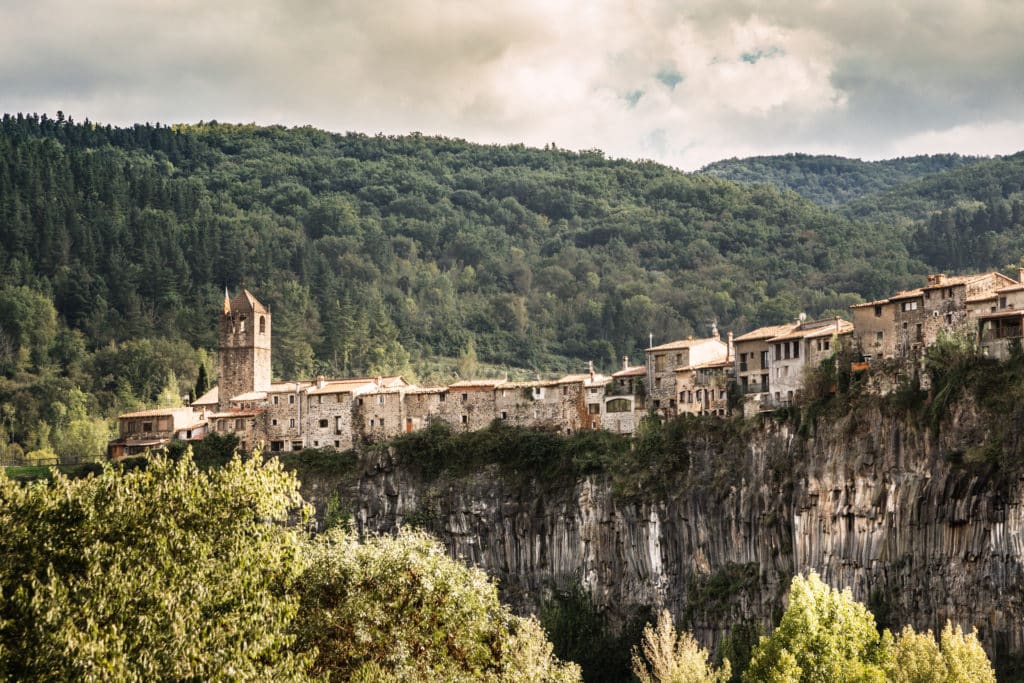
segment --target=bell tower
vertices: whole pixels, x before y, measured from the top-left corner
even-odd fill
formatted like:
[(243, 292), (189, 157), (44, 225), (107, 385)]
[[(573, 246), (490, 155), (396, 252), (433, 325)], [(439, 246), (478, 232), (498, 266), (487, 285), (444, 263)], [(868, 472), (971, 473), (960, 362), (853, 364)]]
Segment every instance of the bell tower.
[(224, 306), (219, 328), (219, 408), (221, 412), (228, 410), (231, 397), (251, 392), (268, 390), (271, 383), (271, 313), (248, 290), (243, 289), (233, 300), (225, 289)]

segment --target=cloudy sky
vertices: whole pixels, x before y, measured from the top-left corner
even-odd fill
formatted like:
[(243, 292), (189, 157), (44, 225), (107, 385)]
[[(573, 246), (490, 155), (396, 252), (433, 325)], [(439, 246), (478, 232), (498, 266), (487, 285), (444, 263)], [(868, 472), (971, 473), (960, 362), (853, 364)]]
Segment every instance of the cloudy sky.
[(832, 153), (869, 159), (937, 152), (1004, 154), (1024, 149), (1024, 1), (1007, 0), (477, 0), (0, 0), (0, 110), (56, 113), (105, 123), (222, 121), (312, 125), (335, 131), (442, 134), (482, 142), (521, 142), (577, 149), (599, 148), (614, 157), (650, 158), (690, 170), (720, 158), (789, 152)]

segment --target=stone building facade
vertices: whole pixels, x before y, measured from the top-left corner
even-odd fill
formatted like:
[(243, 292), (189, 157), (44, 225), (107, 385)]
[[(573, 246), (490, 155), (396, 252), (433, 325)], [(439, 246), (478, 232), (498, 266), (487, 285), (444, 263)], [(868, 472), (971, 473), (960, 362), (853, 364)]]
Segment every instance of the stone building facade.
[(227, 291), (225, 295), (224, 307), (219, 326), (219, 410), (223, 412), (229, 410), (231, 397), (253, 392), (267, 391), (271, 384), (271, 313), (247, 290), (243, 289), (233, 300), (229, 300)]
[(441, 420), (457, 430), (485, 429), (492, 421), (569, 433), (598, 428), (630, 435), (649, 412), (664, 418), (682, 414), (725, 415), (728, 411), (728, 391), (733, 382), (744, 396), (745, 415), (775, 408), (798, 398), (807, 369), (835, 356), (838, 343), (851, 337), (853, 350), (868, 361), (890, 358), (916, 358), (945, 331), (977, 335), (982, 352), (1001, 358), (1019, 347), (1024, 327), (1024, 268), (1017, 281), (995, 272), (966, 276), (932, 275), (925, 286), (852, 307), (853, 323), (836, 318), (763, 327), (723, 342), (714, 328), (711, 338), (678, 340), (646, 349), (644, 366), (631, 366), (625, 357), (622, 368), (609, 377), (593, 371), (551, 379), (517, 383), (501, 379), (459, 381), (444, 387), (414, 387), (400, 377), (320, 379), (313, 381), (271, 382), (271, 312), (246, 290), (226, 301), (219, 321), (220, 383), (188, 408), (125, 414), (120, 418), (121, 435), (109, 445), (112, 455), (123, 456), (176, 439), (200, 438), (208, 432), (236, 434), (245, 449), (263, 447), (273, 452), (317, 448), (345, 449), (415, 431)]

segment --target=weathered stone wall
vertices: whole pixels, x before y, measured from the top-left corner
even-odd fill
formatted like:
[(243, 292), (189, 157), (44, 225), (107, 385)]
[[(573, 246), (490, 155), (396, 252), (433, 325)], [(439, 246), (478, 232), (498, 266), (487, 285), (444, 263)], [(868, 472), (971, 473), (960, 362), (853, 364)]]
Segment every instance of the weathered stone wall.
[(366, 473), (351, 494), (356, 522), (363, 531), (387, 531), (412, 518), (439, 534), (452, 555), (482, 567), (499, 579), (505, 598), (525, 610), (536, 609), (545, 589), (580, 579), (610, 614), (626, 617), (635, 607), (668, 607), (708, 645), (735, 623), (756, 623), (768, 628), (782, 609), (784, 592), (794, 572), (814, 569), (835, 586), (852, 586), (855, 597), (872, 605), (892, 624), (912, 623), (916, 628), (940, 628), (947, 618), (966, 626), (977, 625), (988, 649), (1001, 655), (1024, 649), (1024, 494), (1020, 480), (1003, 478), (988, 467), (950, 464), (985, 437), (985, 423), (968, 408), (960, 407), (936, 435), (910, 418), (870, 408), (847, 417), (820, 421), (816, 435), (801, 438), (788, 427), (769, 423), (742, 442), (695, 438), (687, 484), (679, 490), (627, 499), (616, 497), (603, 476), (558, 481), (504, 482), (495, 467), (465, 479), (423, 482), (389, 459), (366, 463)]
[(332, 447), (342, 451), (354, 447), (354, 434), (352, 421), (353, 409), (353, 395), (349, 392), (318, 394), (306, 397), (307, 409), (304, 416), (306, 445), (316, 448)]

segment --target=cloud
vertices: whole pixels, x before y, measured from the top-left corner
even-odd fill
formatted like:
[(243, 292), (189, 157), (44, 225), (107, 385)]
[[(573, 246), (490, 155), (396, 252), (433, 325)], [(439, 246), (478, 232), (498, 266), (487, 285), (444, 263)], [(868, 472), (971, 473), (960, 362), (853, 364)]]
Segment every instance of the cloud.
[(1012, 152), (1023, 147), (1024, 47), (1016, 29), (1024, 22), (1024, 4), (993, 0), (843, 3), (836, 0), (691, 0), (684, 4), (673, 0), (496, 0), (486, 3), (452, 0), (222, 0), (218, 3), (159, 0), (141, 4), (122, 0), (38, 0), (30, 4), (0, 0), (0, 90), (7, 111), (57, 111), (105, 122), (222, 120), (314, 125), (337, 131), (444, 134), (484, 142), (558, 143), (561, 148), (603, 149), (613, 156), (648, 157), (690, 169), (728, 156), (796, 151), (837, 153), (868, 158), (925, 151)]

